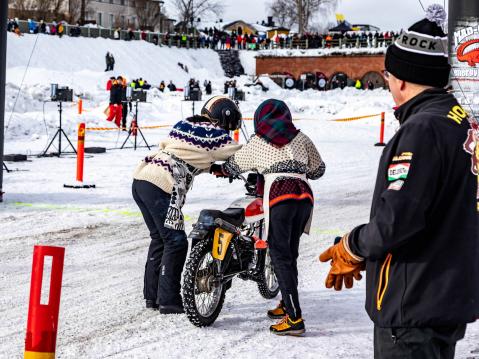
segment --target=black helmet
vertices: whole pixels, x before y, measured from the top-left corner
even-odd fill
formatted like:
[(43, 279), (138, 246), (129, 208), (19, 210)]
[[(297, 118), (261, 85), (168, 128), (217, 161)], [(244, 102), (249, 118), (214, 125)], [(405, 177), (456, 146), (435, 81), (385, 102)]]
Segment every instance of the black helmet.
[(207, 101), (204, 105), (201, 111), (201, 115), (206, 117), (210, 119), (212, 123), (216, 124), (227, 131), (233, 131), (238, 129), (241, 127), (242, 119), (242, 115), (237, 105), (231, 100), (225, 96), (215, 96)]

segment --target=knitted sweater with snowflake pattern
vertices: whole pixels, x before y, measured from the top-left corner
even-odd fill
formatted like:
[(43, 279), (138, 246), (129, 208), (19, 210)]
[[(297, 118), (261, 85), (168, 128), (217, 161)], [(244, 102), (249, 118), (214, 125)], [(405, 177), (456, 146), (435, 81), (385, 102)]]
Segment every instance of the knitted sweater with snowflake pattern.
[(147, 181), (154, 184), (166, 192), (171, 194), (173, 189), (174, 181), (172, 174), (172, 155), (200, 171), (207, 171), (215, 161), (222, 161), (228, 158), (241, 148), (229, 135), (226, 131), (214, 125), (210, 122), (198, 122), (180, 121), (173, 128), (166, 139), (160, 142), (158, 151), (150, 154), (143, 159), (139, 164), (133, 174), (134, 179)]

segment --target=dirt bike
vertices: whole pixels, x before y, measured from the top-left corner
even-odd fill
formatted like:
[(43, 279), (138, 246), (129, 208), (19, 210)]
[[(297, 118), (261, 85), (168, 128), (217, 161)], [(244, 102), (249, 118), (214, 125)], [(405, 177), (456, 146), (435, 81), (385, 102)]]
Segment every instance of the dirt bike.
[(250, 174), (246, 180), (243, 176), (235, 177), (244, 181), (247, 192), (245, 196), (235, 201), (224, 211), (212, 210), (202, 210), (189, 236), (193, 242), (193, 247), (186, 265), (183, 280), (183, 302), (185, 311), (190, 322), (196, 326), (203, 327), (212, 325), (221, 312), (226, 292), (231, 286), (233, 278), (237, 276), (244, 280), (251, 280), (256, 282), (260, 293), (264, 298), (269, 299), (276, 297), (279, 291), (279, 285), (273, 269), (266, 241), (262, 238), (264, 226), (263, 200), (257, 195), (256, 184), (259, 177), (255, 174)]

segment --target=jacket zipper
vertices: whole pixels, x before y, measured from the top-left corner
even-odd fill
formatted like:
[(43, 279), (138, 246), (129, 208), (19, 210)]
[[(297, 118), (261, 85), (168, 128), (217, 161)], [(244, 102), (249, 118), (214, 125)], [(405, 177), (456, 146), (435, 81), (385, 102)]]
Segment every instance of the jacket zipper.
[[(389, 282), (389, 276), (390, 266), (392, 258), (392, 254), (388, 254), (381, 268), (380, 275), (379, 284), (377, 294), (377, 309), (379, 312), (382, 308), (382, 304)], [(383, 284), (384, 281), (384, 286)]]

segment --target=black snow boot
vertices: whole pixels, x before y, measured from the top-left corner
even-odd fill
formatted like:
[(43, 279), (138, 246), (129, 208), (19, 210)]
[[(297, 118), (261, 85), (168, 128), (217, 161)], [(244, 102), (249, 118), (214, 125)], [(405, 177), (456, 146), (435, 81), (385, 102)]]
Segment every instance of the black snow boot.
[(159, 308), (160, 314), (183, 314), (184, 312), (184, 310), (183, 305), (160, 305)]
[(146, 300), (146, 308), (149, 309), (157, 310), (159, 309), (159, 305), (153, 300)]

